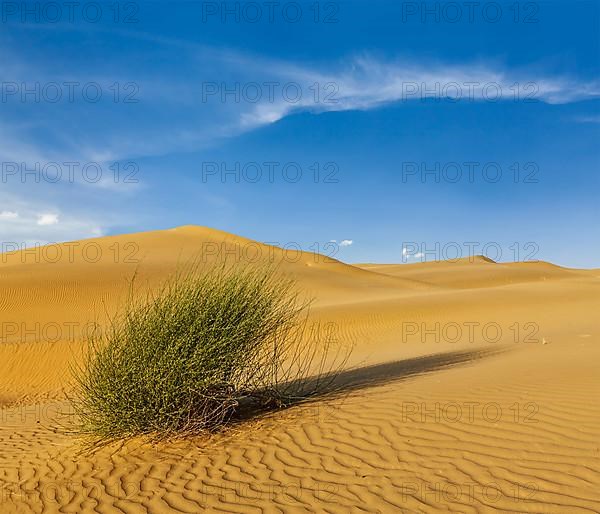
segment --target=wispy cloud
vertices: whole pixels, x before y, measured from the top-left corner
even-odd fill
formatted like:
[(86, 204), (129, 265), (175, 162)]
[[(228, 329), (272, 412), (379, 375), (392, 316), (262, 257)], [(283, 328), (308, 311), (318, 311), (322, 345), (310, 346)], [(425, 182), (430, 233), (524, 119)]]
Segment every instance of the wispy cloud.
[[(240, 129), (268, 124), (297, 112), (307, 111), (312, 112), (367, 110), (383, 107), (392, 104), (429, 101), (462, 103), (485, 102), (543, 102), (549, 104), (561, 104), (600, 98), (600, 81), (585, 82), (566, 76), (548, 76), (507, 69), (497, 66), (466, 63), (461, 65), (421, 64), (409, 61), (385, 61), (370, 57), (358, 57), (341, 63), (335, 71), (322, 72), (316, 69), (300, 68), (284, 64), (280, 67), (275, 63), (268, 67), (273, 76), (271, 81), (296, 85), (303, 94), (300, 100), (280, 98), (252, 105), (249, 101), (238, 117)], [(320, 95), (313, 93), (318, 87)]]
[(588, 116), (579, 116), (574, 118), (574, 121), (578, 123), (600, 124), (600, 115), (590, 115)]
[[(2, 81), (24, 83), (30, 87), (32, 83), (95, 82), (104, 90), (103, 102), (96, 104), (84, 101), (28, 104), (10, 97), (3, 106), (3, 119), (0, 123), (0, 161), (32, 169), (37, 164), (75, 162), (100, 164), (103, 172), (100, 180), (85, 180), (79, 172), (75, 176), (76, 187), (103, 188), (102, 195), (109, 190), (135, 192), (143, 185), (146, 170), (140, 165), (140, 184), (115, 181), (111, 169), (115, 161), (131, 160), (137, 163), (147, 157), (202, 150), (230, 138), (271, 125), (297, 113), (320, 113), (380, 109), (388, 106), (426, 102), (453, 102), (457, 103), (534, 101), (557, 104), (600, 98), (599, 81), (529, 69), (512, 69), (495, 61), (454, 63), (428, 62), (411, 59), (387, 59), (367, 54), (349, 56), (330, 62), (293, 62), (234, 50), (213, 47), (127, 31), (118, 37), (136, 37), (155, 44), (143, 45), (135, 50), (135, 63), (143, 63), (132, 68), (132, 55), (118, 55), (103, 64), (97, 59), (78, 60), (74, 63), (60, 52), (50, 52), (48, 59), (28, 55), (26, 46), (7, 41), (0, 55), (3, 60)], [(19, 237), (35, 241), (72, 239), (91, 236), (103, 232), (109, 212), (103, 213), (104, 223), (97, 223), (95, 214), (86, 220), (64, 208), (68, 202), (57, 205), (37, 204), (28, 191), (21, 196), (26, 202), (4, 202), (0, 225), (4, 238)], [(132, 82), (139, 87), (139, 105), (113, 102), (111, 85)], [(21, 174), (2, 176), (4, 193), (26, 188)], [(157, 53), (178, 56), (157, 67), (142, 64), (152, 62)], [(217, 88), (216, 93), (206, 96), (206, 83)], [(225, 90), (239, 90), (239, 95), (225, 95), (225, 102), (221, 94)], [(261, 93), (258, 100), (252, 90), (252, 84), (258, 84)], [(597, 123), (597, 117), (590, 117), (580, 122)], [(353, 240), (340, 241), (340, 246), (352, 246)], [(59, 183), (71, 180), (65, 172)]]
[[(73, 73), (65, 73), (69, 63), (34, 62), (3, 55), (13, 63), (7, 69), (21, 80), (64, 81), (97, 82), (111, 98), (111, 83), (135, 83), (139, 89), (140, 110), (134, 105), (112, 104), (96, 111), (94, 132), (77, 130), (79, 123), (63, 124), (53, 118), (52, 130), (64, 144), (64, 149), (48, 148), (35, 138), (36, 131), (24, 129), (12, 133), (13, 141), (0, 146), (3, 160), (17, 160), (27, 155), (27, 160), (63, 158), (64, 154), (72, 154), (72, 160), (104, 162), (200, 150), (218, 142), (274, 123), (294, 114), (378, 109), (395, 104), (425, 102), (543, 102), (549, 104), (560, 104), (600, 98), (600, 81), (540, 71), (539, 67), (512, 69), (492, 60), (458, 63), (429, 62), (412, 59), (386, 59), (367, 54), (349, 56), (330, 63), (297, 63), (234, 50), (207, 46), (132, 31), (120, 36), (155, 42), (144, 51), (155, 52), (158, 47), (178, 52), (178, 59), (158, 69), (143, 66), (132, 70), (126, 58), (112, 60), (105, 70), (79, 62)], [(86, 124), (93, 106), (79, 102), (63, 113), (59, 104), (52, 112)], [(103, 180), (95, 184), (120, 190), (134, 187)], [(45, 119), (42, 110), (37, 118)], [(2, 78), (12, 76), (7, 71)]]

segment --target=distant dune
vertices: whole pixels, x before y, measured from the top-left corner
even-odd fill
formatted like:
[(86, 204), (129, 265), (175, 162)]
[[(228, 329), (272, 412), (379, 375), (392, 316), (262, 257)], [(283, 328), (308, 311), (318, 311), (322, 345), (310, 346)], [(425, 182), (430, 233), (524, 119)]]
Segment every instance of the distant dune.
[[(205, 227), (188, 226), (167, 230), (99, 238), (0, 255), (0, 401), (2, 416), (0, 427), (0, 512), (376, 512), (600, 512), (600, 373), (600, 278), (598, 270), (573, 270), (542, 262), (499, 264), (482, 257), (457, 261), (416, 264), (348, 264), (314, 253), (285, 250)], [(204, 265), (223, 261), (242, 266), (255, 262), (273, 262), (297, 279), (305, 294), (315, 298), (310, 319), (332, 325), (337, 340), (355, 347), (343, 379), (346, 394), (273, 414), (232, 433), (204, 441), (180, 442), (153, 447), (138, 445), (81, 456), (63, 414), (69, 410), (69, 364), (80, 358), (90, 323), (102, 325), (124, 300), (133, 274), (140, 289), (156, 287), (180, 265), (195, 256)]]

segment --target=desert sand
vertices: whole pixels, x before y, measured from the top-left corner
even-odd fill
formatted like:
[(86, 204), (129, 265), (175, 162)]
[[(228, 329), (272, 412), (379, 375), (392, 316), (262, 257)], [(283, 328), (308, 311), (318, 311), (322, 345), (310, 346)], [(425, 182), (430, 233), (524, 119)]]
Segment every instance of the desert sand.
[[(481, 257), (457, 261), (402, 265), (369, 264), (351, 265), (310, 253), (286, 251), (209, 228), (189, 226), (168, 230), (102, 238), (0, 255), (0, 319), (2, 326), (0, 349), (0, 513), (30, 513), (367, 512), (371, 513), (480, 512), (594, 513), (600, 511), (600, 270), (567, 269), (544, 262), (498, 264)], [(80, 358), (90, 322), (101, 326), (126, 297), (128, 280), (137, 272), (137, 282), (153, 287), (189, 258), (200, 253), (207, 262), (224, 259), (240, 265), (257, 260), (273, 260), (298, 279), (301, 288), (315, 300), (311, 310), (312, 321), (331, 324), (337, 342), (354, 346), (346, 372), (342, 373), (343, 393), (265, 415), (218, 436), (151, 445), (136, 441), (83, 455), (77, 439), (69, 430), (69, 365)]]

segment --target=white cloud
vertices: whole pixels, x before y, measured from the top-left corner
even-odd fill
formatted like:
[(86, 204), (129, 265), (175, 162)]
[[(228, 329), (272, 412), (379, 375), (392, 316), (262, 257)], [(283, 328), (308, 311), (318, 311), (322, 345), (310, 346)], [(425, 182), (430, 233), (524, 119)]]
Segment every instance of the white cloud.
[(600, 122), (600, 115), (593, 115), (589, 116), (580, 116), (575, 118), (574, 121), (578, 122), (579, 123), (586, 123), (599, 124)]
[[(53, 243), (97, 237), (104, 235), (105, 231), (97, 221), (86, 219), (78, 215), (66, 213), (54, 214), (59, 223), (48, 223), (55, 219), (51, 216), (43, 219), (39, 212), (39, 206), (30, 204), (14, 196), (0, 193), (0, 201), (11, 208), (0, 213), (0, 252), (20, 249)], [(46, 213), (59, 212), (52, 207), (48, 206)], [(6, 216), (5, 213), (18, 213), (18, 216)], [(40, 224), (39, 221), (46, 221), (48, 224)]]
[[(273, 101), (262, 100), (258, 103), (240, 102), (238, 127), (241, 131), (266, 125), (298, 112), (317, 112), (363, 110), (370, 110), (394, 103), (411, 103), (428, 100), (462, 103), (486, 102), (495, 103), (503, 101), (524, 102), (535, 100), (551, 104), (560, 104), (600, 97), (600, 83), (596, 81), (586, 82), (566, 76), (552, 76), (506, 69), (501, 66), (466, 63), (452, 66), (434, 63), (422, 63), (410, 61), (383, 61), (366, 55), (346, 61), (345, 65), (336, 67), (331, 64), (326, 71), (295, 66), (274, 60), (267, 68), (271, 80), (295, 84), (303, 93), (299, 101), (295, 102), (286, 101), (280, 96)], [(320, 96), (314, 94), (315, 84), (322, 90)]]
[(339, 242), (335, 239), (332, 239), (327, 242), (331, 243), (336, 244), (341, 247), (345, 247), (350, 246), (353, 244), (353, 240), (344, 239)]
[[(52, 123), (53, 133), (62, 144), (60, 148), (38, 139), (33, 127), (15, 126), (16, 120), (6, 120), (6, 130), (0, 124), (0, 134), (11, 139), (0, 138), (0, 156), (5, 162), (98, 161), (108, 167), (112, 161), (162, 155), (174, 152), (194, 151), (214, 145), (220, 139), (231, 137), (274, 123), (295, 113), (370, 110), (396, 103), (416, 103), (426, 98), (441, 102), (457, 101), (461, 103), (511, 101), (532, 99), (552, 104), (568, 103), (600, 97), (600, 81), (585, 80), (572, 76), (545, 73), (533, 65), (521, 69), (509, 68), (487, 57), (484, 61), (452, 64), (412, 59), (386, 59), (364, 54), (321, 64), (298, 64), (288, 61), (138, 32), (117, 34), (169, 47), (178, 54), (177, 64), (159, 72), (144, 68), (132, 75), (126, 59), (115, 59), (106, 69), (84, 66), (72, 80), (79, 78), (81, 83), (89, 82), (91, 77), (107, 91), (112, 83), (134, 82), (143, 85), (145, 114), (152, 120), (168, 120), (168, 131), (162, 123), (143, 123), (136, 116), (125, 120), (119, 110), (107, 110), (105, 124), (118, 130), (72, 131), (67, 124)], [(17, 52), (0, 53), (13, 79), (63, 83), (67, 79), (59, 71), (67, 66), (57, 57), (50, 61), (20, 59)], [(219, 87), (242, 88), (251, 83), (261, 85), (261, 95), (258, 101), (241, 100), (224, 102), (219, 92), (203, 100), (203, 85), (208, 77), (219, 77)], [(102, 180), (92, 185), (120, 191), (137, 189), (137, 184), (114, 183), (106, 172)], [(296, 86), (287, 92), (293, 96), (298, 88), (302, 96), (292, 102), (283, 90), (290, 83)], [(86, 120), (87, 109), (68, 114)], [(278, 84), (273, 90), (264, 84)]]
[(50, 213), (46, 213), (38, 216), (37, 223), (37, 225), (42, 226), (46, 226), (58, 224), (59, 220), (59, 218), (57, 214)]
[(425, 253), (419, 252), (411, 253), (411, 251), (407, 247), (403, 247), (402, 250), (402, 254), (403, 258), (408, 260), (413, 258), (415, 259), (419, 259), (423, 257)]
[[(101, 236), (105, 234), (105, 230), (97, 220), (88, 219), (81, 215), (65, 212), (51, 205), (39, 205), (38, 201), (28, 201), (6, 192), (0, 192), (0, 204), (9, 207), (0, 213), (0, 252), (8, 251), (52, 243), (71, 241)], [(50, 223), (56, 218), (60, 222)], [(46, 224), (40, 224), (40, 220), (46, 222)], [(43, 210), (40, 215), (40, 206)]]

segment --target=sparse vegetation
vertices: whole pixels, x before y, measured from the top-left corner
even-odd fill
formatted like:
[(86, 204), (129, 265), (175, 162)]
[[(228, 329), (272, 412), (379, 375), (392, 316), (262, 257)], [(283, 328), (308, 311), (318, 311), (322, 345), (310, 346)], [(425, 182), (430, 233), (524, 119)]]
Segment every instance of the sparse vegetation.
[(222, 267), (203, 271), (195, 265), (175, 274), (159, 291), (138, 299), (139, 295), (132, 294), (123, 313), (114, 319), (109, 329), (90, 338), (88, 352), (83, 364), (74, 370), (77, 393), (74, 402), (82, 433), (99, 441), (108, 441), (143, 434), (152, 434), (160, 437), (220, 429), (232, 420), (258, 410), (277, 408), (307, 398), (326, 387), (345, 358), (338, 349), (331, 355), (328, 343), (323, 343), (314, 329), (308, 331), (307, 318), (309, 302), (301, 298), (293, 280), (283, 277), (272, 268), (247, 268), (243, 270)]

